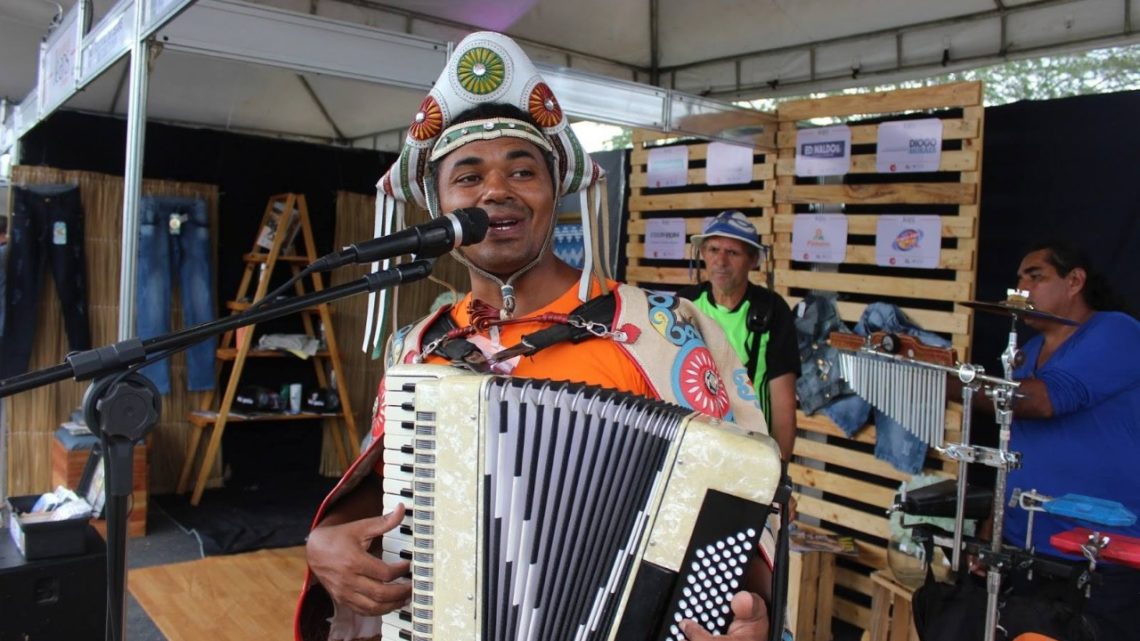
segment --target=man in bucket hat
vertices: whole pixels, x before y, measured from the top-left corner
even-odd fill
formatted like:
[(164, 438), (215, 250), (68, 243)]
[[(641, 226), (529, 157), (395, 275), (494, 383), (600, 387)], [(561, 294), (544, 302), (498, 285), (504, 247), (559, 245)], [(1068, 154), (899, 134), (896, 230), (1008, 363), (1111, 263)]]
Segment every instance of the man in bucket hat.
[(771, 289), (771, 264), (766, 269), (769, 280), (768, 289), (749, 282), (749, 273), (767, 259), (768, 248), (761, 244), (756, 228), (741, 211), (724, 211), (705, 222), (702, 232), (691, 237), (695, 263), (698, 253), (707, 273), (707, 280), (681, 290), (677, 295), (690, 300), (722, 327), (736, 352), (745, 365), (770, 427), (770, 432), (779, 444), (785, 460), (791, 455), (795, 437), (796, 380), (800, 373), (800, 363), (792, 314), (786, 302)]
[[(732, 421), (755, 432), (766, 433), (764, 419), (750, 387), (727, 382), (743, 379), (743, 368), (719, 329), (686, 302), (667, 295), (654, 295), (608, 280), (596, 258), (581, 272), (559, 261), (551, 250), (557, 197), (597, 185), (602, 174), (575, 139), (555, 97), (518, 45), (500, 34), (481, 32), (464, 38), (414, 119), (402, 154), (380, 182), (380, 210), (385, 223), (400, 218), (403, 205), (411, 201), (426, 207), (433, 216), (467, 206), (486, 209), (491, 223), (484, 241), (452, 252), (469, 268), (472, 291), (454, 307), (446, 307), (391, 336), (386, 352), (388, 365), (410, 362), (445, 363), (478, 371), (579, 382), (661, 399)], [(362, 454), (319, 509), (305, 549), (310, 570), (295, 623), (298, 640), (377, 638), (382, 627), (381, 617), (406, 605), (411, 596), (407, 562), (386, 563), (368, 552), (375, 539), (404, 521), (404, 506), (381, 515), (383, 415), (377, 412)], [(767, 639), (766, 605), (758, 595), (742, 589), (731, 602), (734, 620), (726, 638), (756, 641)], [(575, 335), (556, 319), (570, 315), (602, 318), (603, 334)], [(689, 639), (705, 639), (711, 636), (694, 621), (680, 624)], [(601, 199), (583, 197), (584, 231), (596, 224), (589, 205)]]

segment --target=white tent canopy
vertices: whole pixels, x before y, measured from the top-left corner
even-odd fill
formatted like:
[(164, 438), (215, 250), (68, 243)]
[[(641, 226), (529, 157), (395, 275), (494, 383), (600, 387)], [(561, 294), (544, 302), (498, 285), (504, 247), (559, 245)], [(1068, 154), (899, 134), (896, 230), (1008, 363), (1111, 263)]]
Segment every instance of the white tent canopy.
[[(146, 119), (322, 139), (382, 149), (397, 149), (410, 115), (443, 67), (450, 44), (475, 29), (495, 29), (515, 36), (539, 64), (566, 112), (574, 117), (770, 146), (774, 140), (772, 116), (733, 105), (726, 100), (924, 75), (1009, 57), (1134, 41), (1132, 9), (1140, 0), (727, 0), (717, 2), (604, 0), (390, 0), (269, 0), (259, 3), (229, 0), (0, 0), (0, 93), (23, 98), (0, 101), (0, 154), (18, 147), (19, 138), (60, 106), (127, 115), (121, 290), (124, 302), (133, 300), (135, 240)], [(128, 302), (120, 308), (120, 337), (133, 336), (133, 310)]]
[[(501, 30), (515, 37), (544, 68), (596, 74), (601, 83), (581, 97), (596, 100), (603, 87), (614, 92), (654, 92), (653, 84), (674, 94), (653, 93), (653, 110), (632, 114), (625, 104), (593, 114), (577, 107), (574, 95), (559, 95), (571, 115), (666, 130), (679, 125), (675, 108), (653, 113), (660, 102), (696, 94), (721, 101), (772, 96), (918, 77), (1025, 56), (1137, 41), (1133, 13), (1140, 0), (776, 0), (697, 2), (690, 0), (387, 0), (270, 0), (249, 4), (255, 11), (240, 11), (241, 3), (200, 1), (159, 29), (150, 72), (147, 112), (151, 119), (342, 142), (391, 150), (398, 147), (409, 118), (443, 63), (447, 44), (476, 29)], [(0, 96), (21, 104), (37, 85), (40, 43), (59, 10), (71, 10), (77, 0), (0, 0)], [(115, 114), (127, 113), (127, 64), (120, 60), (65, 102), (68, 108)], [(106, 26), (127, 1), (91, 0), (91, 32)], [(385, 32), (397, 37), (390, 56), (378, 57), (373, 39)], [(182, 0), (148, 0), (156, 11), (182, 4)], [(435, 49), (408, 56), (409, 42)], [(318, 29), (299, 28), (299, 24), (320, 24)]]

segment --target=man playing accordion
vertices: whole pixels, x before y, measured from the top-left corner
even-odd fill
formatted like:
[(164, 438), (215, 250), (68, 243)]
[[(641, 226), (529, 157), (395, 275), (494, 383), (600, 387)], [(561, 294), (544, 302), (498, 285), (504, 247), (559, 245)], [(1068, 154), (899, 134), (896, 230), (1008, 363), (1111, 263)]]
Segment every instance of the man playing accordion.
[[(453, 364), (489, 373), (583, 383), (666, 401), (732, 422), (754, 432), (767, 433), (767, 426), (741, 363), (717, 326), (687, 302), (665, 294), (653, 294), (606, 279), (591, 258), (582, 272), (560, 261), (551, 250), (556, 206), (561, 195), (597, 188), (603, 174), (579, 145), (559, 104), (521, 49), (504, 35), (479, 32), (464, 39), (416, 115), (400, 158), (380, 181), (381, 198), (391, 211), (411, 200), (427, 208), (434, 218), (459, 208), (478, 207), (487, 211), (491, 223), (484, 241), (452, 252), (470, 271), (471, 291), (464, 300), (396, 333), (388, 343), (387, 364), (415, 362)], [(379, 498), (381, 481), (373, 442), (321, 507), (306, 546), (311, 575), (298, 612), (297, 638), (356, 638), (373, 635), (357, 620), (378, 617), (405, 605), (411, 597), (407, 562), (387, 563), (368, 552), (373, 540), (402, 523), (403, 507), (384, 515)], [(761, 561), (748, 571), (742, 588), (731, 601), (733, 620), (725, 638), (756, 641), (768, 639), (767, 608), (758, 593), (766, 590), (768, 570)], [(699, 624), (687, 620), (678, 626), (689, 640), (712, 637)], [(565, 324), (570, 316), (598, 320), (590, 332)], [(372, 428), (372, 440), (381, 440), (384, 427), (379, 411)], [(590, 208), (583, 198), (584, 227)], [(331, 635), (327, 618), (335, 619)]]

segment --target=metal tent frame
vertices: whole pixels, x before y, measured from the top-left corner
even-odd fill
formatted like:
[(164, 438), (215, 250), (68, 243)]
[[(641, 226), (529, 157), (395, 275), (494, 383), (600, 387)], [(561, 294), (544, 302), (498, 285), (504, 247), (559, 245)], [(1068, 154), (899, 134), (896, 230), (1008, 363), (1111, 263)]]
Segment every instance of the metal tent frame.
[[(163, 49), (393, 86), (428, 91), (446, 62), (451, 43), (232, 0), (120, 0), (89, 30), (88, 3), (78, 1), (40, 46), (38, 85), (17, 106), (0, 101), (0, 154), (8, 153), (13, 163), (19, 159), (19, 139), (118, 61), (129, 56), (126, 162), (124, 181), (121, 293), (118, 333), (121, 340), (133, 335), (136, 238), (141, 191), (149, 59), (159, 44)], [(775, 118), (770, 114), (682, 92), (546, 65), (538, 65), (570, 117), (766, 147), (774, 145)], [(399, 62), (392, 64), (375, 64), (376, 60)]]

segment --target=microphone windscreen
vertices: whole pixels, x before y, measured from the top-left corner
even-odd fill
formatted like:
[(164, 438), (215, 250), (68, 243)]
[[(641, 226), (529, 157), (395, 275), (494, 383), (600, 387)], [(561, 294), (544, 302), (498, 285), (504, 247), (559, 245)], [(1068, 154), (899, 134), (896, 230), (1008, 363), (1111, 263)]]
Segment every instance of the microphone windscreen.
[(489, 216), (484, 209), (476, 207), (470, 207), (457, 210), (453, 213), (458, 220), (463, 233), (461, 245), (468, 245), (480, 242), (484, 239), (489, 227)]

